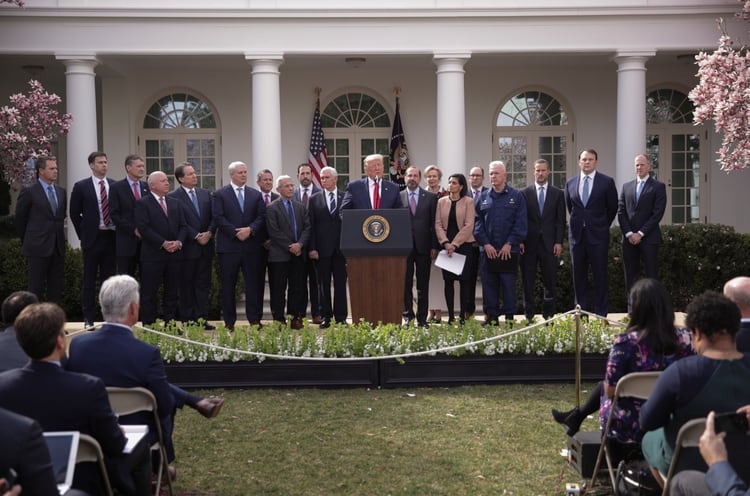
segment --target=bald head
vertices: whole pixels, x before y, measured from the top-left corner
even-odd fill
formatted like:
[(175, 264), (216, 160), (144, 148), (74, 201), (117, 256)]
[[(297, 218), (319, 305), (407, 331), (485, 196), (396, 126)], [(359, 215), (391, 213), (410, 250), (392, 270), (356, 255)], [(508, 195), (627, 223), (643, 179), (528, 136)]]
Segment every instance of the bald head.
[(739, 308), (743, 318), (750, 318), (750, 277), (741, 276), (732, 279), (725, 284), (723, 290), (724, 295), (735, 303)]

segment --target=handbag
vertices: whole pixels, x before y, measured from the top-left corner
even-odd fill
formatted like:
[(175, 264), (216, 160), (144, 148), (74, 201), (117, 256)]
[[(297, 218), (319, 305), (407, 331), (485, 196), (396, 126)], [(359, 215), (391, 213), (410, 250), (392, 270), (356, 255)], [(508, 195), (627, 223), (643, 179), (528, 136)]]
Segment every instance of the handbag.
[(656, 496), (660, 495), (662, 491), (651, 472), (647, 462), (644, 460), (632, 460), (628, 461), (622, 460), (618, 465), (615, 480), (615, 496)]

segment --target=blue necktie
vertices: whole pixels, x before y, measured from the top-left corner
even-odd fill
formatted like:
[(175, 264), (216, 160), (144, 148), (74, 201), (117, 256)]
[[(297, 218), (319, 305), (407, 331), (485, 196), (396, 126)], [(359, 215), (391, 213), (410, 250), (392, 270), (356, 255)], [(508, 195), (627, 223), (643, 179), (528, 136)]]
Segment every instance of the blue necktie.
[(190, 189), (190, 196), (197, 213), (200, 215), (200, 211), (198, 202), (196, 194), (194, 189)]
[(638, 183), (636, 191), (636, 204), (639, 200), (639, 198), (642, 192), (642, 191), (645, 181), (638, 181)]
[(336, 209), (336, 200), (333, 192), (329, 192), (329, 199), (330, 207), (329, 209), (331, 214), (335, 214), (334, 213)]
[(589, 176), (585, 176), (584, 181), (582, 193), (582, 202), (584, 206), (586, 206), (589, 198), (589, 190), (590, 186), (589, 185)]
[(540, 213), (543, 213), (544, 204), (545, 198), (544, 187), (540, 187), (539, 189), (538, 200)]
[(298, 241), (297, 240), (297, 231), (296, 220), (292, 206), (291, 201), (285, 200), (286, 207), (287, 213), (290, 219), (290, 223), (292, 228), (292, 237), (294, 242)]
[(244, 191), (243, 193), (244, 188), (237, 188), (237, 194), (238, 200), (240, 207), (241, 212), (244, 212)]
[(48, 199), (52, 209), (53, 214), (57, 214), (56, 213), (58, 206), (58, 205), (56, 197), (53, 186), (49, 185), (47, 188), (47, 193)]

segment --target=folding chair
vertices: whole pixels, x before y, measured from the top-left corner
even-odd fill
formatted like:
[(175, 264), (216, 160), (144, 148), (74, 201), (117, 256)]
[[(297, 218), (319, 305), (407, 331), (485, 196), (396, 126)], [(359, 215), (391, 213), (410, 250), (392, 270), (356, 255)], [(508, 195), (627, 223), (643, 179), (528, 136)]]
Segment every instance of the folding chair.
[(153, 451), (158, 451), (160, 455), (160, 460), (155, 491), (155, 496), (159, 496), (161, 485), (162, 477), (165, 473), (166, 475), (169, 496), (174, 496), (171, 478), (168, 473), (168, 463), (162, 430), (155, 397), (148, 389), (141, 387), (126, 388), (118, 387), (107, 387), (110, 405), (115, 413), (119, 416), (127, 415), (144, 411), (151, 411), (153, 414), (155, 427), (158, 435), (158, 441), (149, 448)]
[(662, 496), (668, 496), (670, 493), (670, 486), (671, 480), (674, 474), (681, 448), (698, 447), (700, 438), (705, 429), (705, 418), (696, 418), (685, 423), (680, 429), (675, 443), (675, 447), (674, 451), (665, 480)]
[(605, 426), (593, 473), (586, 492), (594, 486), (598, 474), (602, 459), (605, 458), (611, 483), (612, 490), (615, 491), (615, 475), (616, 467), (613, 467), (610, 451), (608, 447), (608, 436), (613, 418), (612, 413), (616, 407), (620, 398), (628, 397), (642, 400), (646, 400), (650, 394), (661, 372), (657, 371), (650, 372), (635, 372), (627, 374), (621, 378), (617, 383)]
[(106, 468), (104, 461), (104, 457), (99, 443), (91, 436), (81, 433), (79, 439), (79, 443), (76, 458), (76, 464), (84, 462), (92, 462), (96, 463), (100, 471), (105, 491), (107, 496), (113, 496), (113, 492)]

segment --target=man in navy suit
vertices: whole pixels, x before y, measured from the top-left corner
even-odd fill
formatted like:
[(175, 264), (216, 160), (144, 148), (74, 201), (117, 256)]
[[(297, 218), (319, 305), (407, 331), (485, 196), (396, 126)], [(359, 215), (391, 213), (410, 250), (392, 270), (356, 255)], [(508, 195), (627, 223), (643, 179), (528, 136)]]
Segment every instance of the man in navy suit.
[(188, 230), (184, 218), (183, 210), (178, 200), (168, 196), (170, 185), (167, 175), (159, 170), (149, 174), (148, 181), (150, 192), (137, 202), (135, 208), (135, 217), (136, 227), (142, 236), (141, 257), (141, 278), (143, 290), (141, 305), (141, 319), (145, 326), (154, 323), (157, 316), (157, 303), (159, 287), (163, 285), (163, 298), (162, 305), (163, 319), (167, 322), (176, 318), (181, 266), (181, 250), (186, 239)]
[(407, 257), (404, 291), (403, 317), (407, 322), (414, 319), (414, 302), (412, 288), (416, 274), (417, 302), (417, 309), (416, 316), (419, 326), (427, 326), (427, 318), (431, 261), (437, 257), (438, 252), (435, 231), (435, 218), (437, 206), (437, 196), (419, 187), (421, 180), (421, 171), (416, 167), (408, 167), (405, 174), (406, 188), (400, 192), (401, 201), (410, 211), (412, 242), (412, 249)]
[[(312, 183), (312, 171), (311, 166), (307, 163), (302, 163), (297, 167), (299, 186), (294, 193), (294, 199), (302, 204), (306, 209), (309, 208), (309, 200), (312, 195), (322, 190), (321, 188)], [(313, 323), (317, 324), (321, 324), (321, 312), (318, 291), (318, 276), (315, 261), (307, 256), (305, 269), (307, 276), (307, 283), (309, 290), (309, 298), (311, 315)]]
[(750, 277), (744, 276), (739, 276), (732, 279), (725, 284), (723, 290), (724, 295), (735, 303), (739, 307), (741, 315), (741, 320), (739, 330), (736, 337), (736, 341), (737, 349), (744, 353), (750, 353)]
[(242, 270), (245, 287), (246, 315), (251, 325), (259, 325), (262, 315), (262, 308), (257, 301), (258, 279), (262, 274), (262, 258), (263, 242), (255, 235), (264, 227), (266, 210), (262, 195), (258, 191), (247, 186), (247, 166), (242, 162), (232, 162), (228, 168), (231, 183), (216, 191), (214, 195), (214, 220), (217, 230), (217, 252), (219, 259), (222, 296), (222, 310), (224, 322), (229, 329), (233, 329), (236, 321), (236, 307), (235, 288), (239, 270)]
[(175, 170), (175, 178), (179, 185), (174, 191), (170, 192), (168, 196), (177, 200), (182, 205), (187, 232), (185, 243), (182, 249), (182, 261), (180, 265), (179, 315), (183, 322), (203, 320), (205, 330), (214, 330), (214, 326), (207, 322), (209, 289), (211, 285), (212, 262), (215, 251), (213, 237), (215, 230), (213, 219), (211, 193), (207, 190), (197, 187), (198, 178), (193, 166), (186, 162), (179, 165)]
[[(106, 322), (99, 330), (75, 337), (70, 344), (70, 357), (67, 364), (67, 370), (89, 374), (100, 378), (107, 387), (143, 387), (149, 389), (155, 397), (167, 453), (168, 462), (173, 462), (175, 455), (172, 439), (175, 410), (186, 405), (194, 409), (207, 418), (216, 417), (220, 411), (225, 399), (218, 397), (201, 398), (192, 395), (168, 382), (159, 348), (141, 341), (135, 337), (131, 328), (138, 321), (140, 296), (137, 281), (129, 275), (115, 275), (103, 283), (99, 295), (99, 302)], [(118, 418), (122, 425), (139, 424), (149, 425), (149, 443), (157, 442), (157, 433), (151, 412), (143, 412)]]
[(98, 272), (100, 283), (115, 273), (116, 266), (115, 247), (115, 225), (111, 215), (110, 200), (110, 188), (114, 181), (106, 177), (108, 168), (107, 154), (96, 150), (89, 155), (88, 163), (93, 175), (75, 183), (70, 197), (70, 217), (81, 244), (83, 256), (82, 307), (84, 320), (87, 327), (92, 326), (96, 315), (95, 290)]
[[(467, 310), (467, 314), (462, 316), (466, 321), (476, 312), (476, 290), (480, 264), (480, 249), (478, 244), (475, 240), (472, 244), (472, 262), (470, 274), (468, 302)], [(475, 166), (470, 169), (469, 178), (470, 193), (476, 206), (482, 193), (489, 189), (483, 185), (484, 177), (483, 167)]]
[(3, 323), (6, 326), (4, 331), (0, 333), (0, 372), (16, 368), (22, 367), (29, 361), (28, 357), (21, 347), (16, 337), (16, 332), (13, 324), (16, 318), (25, 307), (38, 302), (38, 298), (33, 293), (26, 291), (17, 291), (12, 293), (3, 301), (1, 310)]
[(266, 211), (266, 226), (270, 241), (269, 258), (269, 273), (270, 301), (273, 319), (285, 323), (287, 314), (292, 316), (291, 326), (295, 329), (301, 329), (307, 301), (305, 270), (308, 246), (311, 233), (310, 221), (306, 208), (300, 203), (293, 199), (294, 185), (292, 178), (287, 175), (282, 175), (277, 178), (277, 188), (280, 198), (269, 205)]
[[(59, 363), (66, 350), (65, 323), (65, 314), (58, 305), (50, 303), (29, 304), (14, 321), (19, 342), (31, 360), (23, 368), (11, 370), (0, 374), (0, 406), (37, 420), (45, 431), (79, 431), (96, 438), (107, 460), (108, 471), (114, 485), (125, 494), (146, 494), (150, 485), (150, 468), (147, 448), (139, 452), (136, 460), (128, 459), (123, 452), (126, 439), (110, 406), (105, 386), (101, 379), (85, 374), (70, 372), (63, 369)], [(92, 466), (82, 470), (76, 469), (74, 487), (95, 494), (100, 494), (98, 471)]]
[(535, 291), (537, 266), (541, 267), (543, 287), (543, 296), (542, 315), (546, 320), (554, 315), (555, 306), (557, 275), (557, 260), (561, 255), (564, 236), (566, 216), (564, 194), (562, 190), (551, 185), (548, 181), (550, 171), (548, 162), (543, 159), (535, 160), (534, 169), (535, 183), (521, 191), (526, 198), (528, 227), (526, 240), (521, 246), (522, 261), (521, 266), (524, 284), (525, 315), (530, 322), (535, 314)]
[(65, 244), (64, 222), (67, 210), (67, 197), (64, 189), (54, 184), (58, 176), (58, 165), (55, 157), (43, 156), (37, 159), (35, 163), (37, 179), (33, 184), (21, 190), (17, 202), (15, 213), (15, 225), (21, 239), (23, 253), (28, 263), (28, 289), (42, 299), (46, 291), (46, 301), (61, 302), (64, 270)]
[[(309, 257), (316, 261), (317, 267), (320, 304), (322, 318), (320, 328), (329, 328), (333, 318), (337, 323), (346, 322), (348, 313), (347, 304), (347, 283), (346, 260), (340, 250), (341, 220), (339, 213), (344, 193), (337, 189), (337, 171), (331, 167), (323, 167), (320, 174), (323, 191), (316, 193), (311, 197), (308, 211), (312, 228), (310, 244)], [(334, 288), (333, 299), (331, 293), (331, 283), (332, 279)]]
[(597, 315), (606, 316), (608, 312), (608, 252), (610, 237), (609, 228), (617, 213), (618, 198), (615, 184), (612, 178), (597, 171), (598, 153), (592, 149), (586, 149), (579, 154), (579, 166), (582, 172), (567, 181), (565, 193), (566, 206), (570, 215), (569, 238), (572, 262), (575, 301), (583, 310), (591, 311), (588, 300), (588, 269), (590, 264), (592, 270), (595, 296), (593, 310)]
[[(260, 276), (256, 278), (258, 285), (257, 294), (258, 308), (263, 309), (266, 283), (266, 272), (268, 268), (268, 252), (270, 248), (270, 243), (265, 225), (261, 229), (256, 232), (256, 236), (265, 249), (261, 251), (262, 257), (260, 269), (261, 271)], [(280, 197), (277, 193), (273, 191), (274, 185), (273, 173), (268, 169), (263, 169), (257, 173), (256, 179), (256, 183), (261, 194), (266, 207), (273, 201)]]
[(366, 177), (359, 180), (349, 181), (340, 210), (343, 216), (343, 211), (347, 209), (381, 209), (404, 208), (399, 193), (399, 187), (394, 183), (383, 180), (383, 156), (379, 154), (368, 155), (364, 160), (364, 170)]
[(145, 163), (142, 157), (135, 155), (129, 155), (125, 160), (126, 177), (112, 185), (110, 189), (110, 204), (112, 218), (116, 226), (116, 243), (117, 273), (135, 276), (138, 262), (140, 258), (141, 235), (136, 227), (134, 214), (136, 201), (140, 200), (148, 191), (147, 183), (142, 180), (145, 175)]
[(661, 232), (659, 224), (665, 212), (667, 198), (665, 184), (650, 177), (649, 173), (651, 165), (647, 155), (640, 154), (635, 157), (634, 161), (635, 165), (636, 179), (625, 183), (622, 188), (619, 201), (618, 212), (618, 221), (623, 235), (622, 246), (626, 285), (628, 292), (638, 278), (641, 262), (643, 262), (645, 277), (658, 279), (658, 247), (661, 242)]

